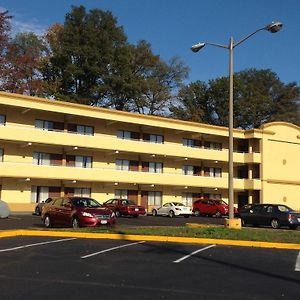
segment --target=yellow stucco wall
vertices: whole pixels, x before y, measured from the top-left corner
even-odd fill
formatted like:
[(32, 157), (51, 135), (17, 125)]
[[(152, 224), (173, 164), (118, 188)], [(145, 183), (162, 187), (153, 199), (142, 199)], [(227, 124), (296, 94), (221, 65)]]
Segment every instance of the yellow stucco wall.
[(263, 183), (262, 194), (262, 203), (273, 202), (283, 203), (295, 209), (300, 209), (300, 128), (294, 125), (282, 122), (275, 122), (274, 123), (266, 124), (263, 128), (274, 133), (265, 135), (264, 135), (262, 147), (262, 179)]

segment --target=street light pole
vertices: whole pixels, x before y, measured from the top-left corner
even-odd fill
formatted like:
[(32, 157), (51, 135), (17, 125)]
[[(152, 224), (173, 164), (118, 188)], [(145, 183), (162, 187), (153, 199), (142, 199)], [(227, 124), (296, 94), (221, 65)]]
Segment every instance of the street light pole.
[(228, 190), (229, 196), (228, 200), (229, 204), (229, 219), (233, 219), (234, 217), (234, 197), (233, 174), (233, 50), (234, 44), (233, 37), (230, 38), (229, 49), (229, 148), (228, 163), (229, 161), (228, 168)]
[(233, 37), (230, 38), (229, 45), (225, 45), (207, 42), (203, 43), (201, 42), (192, 46), (191, 49), (195, 53), (202, 49), (205, 45), (209, 45), (221, 48), (229, 49), (229, 139), (228, 172), (228, 196), (229, 216), (229, 220), (234, 219), (234, 197), (233, 174), (233, 114), (233, 49), (251, 37), (259, 31), (266, 30), (272, 33), (276, 33), (282, 28), (283, 24), (280, 22), (272, 22), (266, 26), (258, 29), (240, 40), (236, 43), (234, 43)]

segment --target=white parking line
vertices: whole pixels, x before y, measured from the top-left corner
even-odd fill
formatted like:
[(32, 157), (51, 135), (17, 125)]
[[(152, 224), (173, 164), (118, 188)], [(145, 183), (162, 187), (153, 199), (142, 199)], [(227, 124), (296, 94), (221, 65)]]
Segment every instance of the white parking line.
[(295, 271), (300, 271), (300, 250), (299, 252), (296, 260), (295, 267)]
[(81, 257), (83, 259), (87, 258), (100, 254), (115, 250), (126, 247), (138, 244), (145, 243), (145, 241), (138, 241), (140, 242), (136, 242), (132, 243), (119, 246), (107, 249), (97, 252), (86, 255)]
[(200, 252), (204, 251), (208, 249), (216, 246), (215, 244), (213, 245), (211, 245), (197, 250), (191, 253), (190, 254), (183, 257), (172, 262), (175, 263), (179, 263), (188, 258)]
[(4, 249), (0, 250), (0, 252), (4, 252), (13, 251), (30, 247), (38, 246), (54, 243), (64, 242), (67, 241), (74, 240), (77, 238), (69, 238), (65, 239), (62, 239), (51, 241), (37, 243), (25, 245), (11, 248)]

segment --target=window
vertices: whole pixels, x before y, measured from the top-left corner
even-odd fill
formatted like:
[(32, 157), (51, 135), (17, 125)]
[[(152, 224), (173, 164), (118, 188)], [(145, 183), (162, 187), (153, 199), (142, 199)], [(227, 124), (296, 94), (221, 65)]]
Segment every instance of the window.
[(204, 143), (204, 147), (207, 149), (218, 150), (222, 150), (222, 143), (215, 142), (205, 141)]
[(182, 174), (185, 175), (193, 175), (194, 173), (194, 167), (189, 165), (184, 165), (182, 168)]
[(74, 197), (90, 197), (91, 193), (91, 189), (89, 188), (74, 188)]
[(128, 197), (128, 190), (115, 190), (115, 198), (122, 199), (127, 199)]
[(149, 162), (149, 172), (154, 173), (162, 173), (163, 166), (162, 163), (158, 162)]
[(121, 139), (132, 140), (139, 140), (140, 136), (138, 132), (133, 132), (121, 130), (118, 130), (117, 133), (117, 138)]
[(60, 154), (53, 154), (38, 152), (34, 152), (33, 155), (33, 163), (37, 165), (60, 166), (62, 165), (62, 155)]
[(152, 191), (148, 192), (148, 205), (157, 206), (161, 206), (162, 200), (162, 192), (156, 191)]
[(128, 160), (121, 160), (117, 159), (116, 162), (116, 169), (118, 170), (129, 171), (129, 169), (130, 161)]
[(63, 131), (64, 129), (64, 123), (60, 122), (55, 122), (46, 120), (42, 120), (36, 119), (35, 122), (35, 128), (46, 130), (53, 131), (51, 130), (58, 131)]
[(80, 125), (76, 125), (76, 131), (78, 134), (89, 135), (94, 135), (94, 128), (90, 126)]
[(2, 126), (6, 124), (6, 116), (5, 115), (1, 115), (0, 113), (0, 127), (2, 124)]
[(201, 145), (201, 141), (199, 140), (192, 139), (188, 139), (184, 138), (183, 141), (183, 145), (189, 147), (200, 147)]
[(204, 174), (205, 176), (214, 177), (222, 177), (221, 175), (222, 173), (221, 168), (205, 167), (204, 170)]
[(187, 206), (191, 207), (193, 203), (193, 194), (191, 193), (182, 193), (182, 203), (186, 206)]
[(161, 144), (164, 143), (164, 137), (162, 135), (150, 134), (143, 134), (143, 140), (145, 141), (149, 141), (151, 143), (157, 143)]
[(31, 189), (31, 202), (34, 203), (39, 203), (46, 200), (48, 197), (49, 199), (49, 187), (43, 186), (32, 186)]
[(204, 196), (204, 199), (221, 200), (221, 194), (206, 193), (202, 196)]
[(52, 125), (54, 125), (52, 121), (40, 120), (35, 120), (35, 127), (41, 129), (48, 130), (52, 130), (54, 126)]
[(92, 157), (88, 156), (75, 156), (75, 167), (86, 168), (91, 168), (92, 166)]
[(1, 147), (0, 150), (0, 162), (3, 162), (4, 151)]
[(34, 152), (33, 155), (33, 163), (37, 165), (46, 165), (50, 166), (51, 165), (50, 154), (46, 153), (38, 152)]

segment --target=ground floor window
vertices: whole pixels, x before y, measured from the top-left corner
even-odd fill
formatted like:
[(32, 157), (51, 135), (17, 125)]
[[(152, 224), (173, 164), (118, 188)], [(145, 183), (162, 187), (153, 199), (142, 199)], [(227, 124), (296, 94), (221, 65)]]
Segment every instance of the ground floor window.
[(186, 206), (192, 207), (193, 201), (193, 194), (191, 193), (182, 193), (182, 203)]
[(148, 192), (148, 205), (155, 206), (161, 206), (162, 202), (162, 192), (158, 191), (152, 191)]

